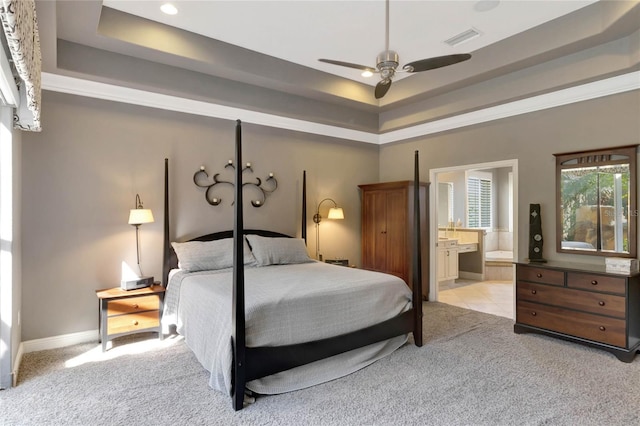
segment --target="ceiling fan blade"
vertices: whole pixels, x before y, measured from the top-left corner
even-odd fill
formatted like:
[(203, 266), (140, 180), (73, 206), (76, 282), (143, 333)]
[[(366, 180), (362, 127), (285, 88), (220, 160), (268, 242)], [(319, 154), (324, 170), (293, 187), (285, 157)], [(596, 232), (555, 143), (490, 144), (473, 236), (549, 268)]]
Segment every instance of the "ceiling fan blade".
[(382, 98), (388, 91), (391, 86), (392, 81), (389, 79), (385, 79), (383, 80), (382, 80), (376, 85), (375, 90), (375, 98), (378, 99)]
[(377, 72), (377, 69), (372, 67), (357, 64), (340, 61), (327, 59), (318, 59), (318, 61), (335, 65), (347, 67), (361, 70), (365, 71), (369, 71), (373, 73)]
[(457, 63), (465, 61), (471, 58), (471, 54), (456, 54), (452, 55), (448, 55), (415, 61), (404, 65), (403, 69), (408, 72), (420, 72), (456, 64)]

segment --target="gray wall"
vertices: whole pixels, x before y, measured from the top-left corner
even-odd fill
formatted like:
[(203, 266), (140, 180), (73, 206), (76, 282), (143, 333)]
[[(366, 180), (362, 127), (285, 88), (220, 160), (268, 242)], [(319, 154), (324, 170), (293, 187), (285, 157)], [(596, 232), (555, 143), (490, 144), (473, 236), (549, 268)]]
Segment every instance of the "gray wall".
[(504, 168), (497, 168), (495, 175), (497, 180), (496, 187), (497, 201), (496, 205), (497, 215), (497, 222), (495, 228), (508, 231), (509, 227), (509, 173), (513, 170), (509, 167)]
[[(129, 209), (133, 207), (136, 193), (140, 194), (145, 207), (152, 209), (156, 222), (140, 226), (143, 272), (161, 277), (164, 157), (170, 160), (171, 227), (173, 240), (232, 228), (232, 191), (222, 189), (223, 204), (214, 208), (205, 202), (204, 191), (193, 184), (192, 176), (203, 164), (209, 173), (224, 172), (223, 166), (233, 157), (235, 122), (164, 111), (44, 91), (43, 96), (43, 132), (23, 134), (23, 258), (22, 341), (97, 329), (97, 301), (95, 290), (119, 285), (122, 261), (136, 267), (135, 232), (127, 223)], [(252, 162), (257, 176), (265, 177), (272, 171), (280, 184), (262, 208), (245, 207), (245, 227), (265, 228), (300, 236), (300, 224), (302, 171), (307, 169), (308, 193), (308, 245), (311, 256), (315, 255), (315, 230), (311, 219), (318, 201), (331, 196), (345, 211), (344, 221), (323, 221), (321, 225), (321, 250), (325, 257), (345, 256), (356, 265), (360, 263), (360, 200), (357, 184), (378, 182), (378, 147), (252, 125), (243, 125), (244, 145), (243, 162)]]
[(549, 259), (604, 263), (604, 259), (600, 257), (569, 255), (555, 253), (555, 158), (552, 154), (557, 153), (626, 145), (640, 143), (640, 91), (628, 92), (504, 119), (417, 139), (409, 142), (382, 146), (380, 153), (380, 181), (410, 179), (412, 154), (415, 149), (420, 151), (421, 176), (429, 176), (429, 169), (514, 159), (518, 159), (518, 230), (518, 252), (521, 259), (527, 257), (528, 215), (528, 204), (541, 203), (544, 242), (544, 257)]
[[(163, 159), (170, 158), (173, 237), (179, 239), (231, 227), (231, 206), (227, 203), (215, 208), (205, 203), (202, 190), (193, 186), (192, 175), (202, 164), (210, 171), (220, 171), (232, 154), (233, 122), (47, 92), (44, 92), (43, 132), (23, 134), (22, 201), (23, 238), (22, 341), (88, 330), (97, 329), (97, 303), (94, 290), (118, 285), (122, 261), (135, 266), (135, 233), (125, 221), (138, 192), (146, 206), (154, 211), (156, 223), (141, 226), (142, 264), (145, 273), (160, 277), (161, 269)], [(413, 149), (421, 150), (421, 175), (425, 181), (430, 169), (511, 159), (519, 159), (518, 241), (520, 257), (526, 257), (529, 202), (542, 204), (546, 258), (564, 258), (555, 253), (555, 161), (553, 153), (631, 144), (640, 142), (640, 98), (635, 91), (474, 126), (406, 142), (379, 147), (249, 125), (244, 125), (245, 161), (251, 161), (260, 176), (273, 171), (281, 184), (262, 209), (247, 208), (246, 225), (299, 234), (300, 182), (302, 170), (308, 170), (309, 219), (318, 200), (331, 196), (345, 209), (346, 220), (321, 222), (322, 251), (326, 257), (347, 256), (355, 265), (360, 263), (360, 200), (356, 184), (411, 179)], [(309, 252), (314, 255), (314, 228), (309, 220)], [(564, 255), (565, 260), (589, 262), (600, 258)]]

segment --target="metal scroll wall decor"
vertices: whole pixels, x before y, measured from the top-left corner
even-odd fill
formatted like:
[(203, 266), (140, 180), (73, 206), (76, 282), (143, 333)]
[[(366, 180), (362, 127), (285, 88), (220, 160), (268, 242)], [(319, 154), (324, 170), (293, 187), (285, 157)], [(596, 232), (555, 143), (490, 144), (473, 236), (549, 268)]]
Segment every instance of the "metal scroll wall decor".
[[(222, 203), (222, 198), (217, 196), (213, 194), (219, 187), (219, 185), (226, 185), (235, 186), (235, 182), (219, 179), (220, 173), (217, 173), (212, 176), (213, 183), (209, 179), (209, 175), (206, 171), (204, 166), (201, 166), (199, 170), (194, 174), (193, 179), (195, 185), (202, 188), (206, 188), (205, 195), (205, 199), (211, 205), (216, 206)], [(251, 198), (251, 206), (258, 208), (265, 204), (268, 195), (277, 189), (277, 181), (272, 172), (270, 172), (267, 178), (263, 180), (257, 176), (254, 182), (243, 182), (243, 188), (248, 187), (253, 188), (255, 193), (257, 194), (257, 198)], [(244, 168), (243, 166), (242, 172), (248, 172), (253, 173), (252, 165), (249, 161)], [(232, 159), (223, 167), (228, 168), (235, 169)]]

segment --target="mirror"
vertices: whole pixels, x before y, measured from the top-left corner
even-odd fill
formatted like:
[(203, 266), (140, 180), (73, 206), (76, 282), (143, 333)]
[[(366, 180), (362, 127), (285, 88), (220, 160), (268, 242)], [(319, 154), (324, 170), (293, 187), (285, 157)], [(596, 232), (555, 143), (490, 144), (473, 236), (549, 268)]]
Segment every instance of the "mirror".
[(449, 222), (453, 220), (453, 183), (449, 182), (438, 182), (438, 203), (437, 201), (438, 208), (438, 227), (448, 227)]
[(637, 145), (631, 146), (564, 154), (555, 154), (556, 158), (557, 251), (578, 254), (587, 254), (614, 257), (636, 257), (636, 149)]

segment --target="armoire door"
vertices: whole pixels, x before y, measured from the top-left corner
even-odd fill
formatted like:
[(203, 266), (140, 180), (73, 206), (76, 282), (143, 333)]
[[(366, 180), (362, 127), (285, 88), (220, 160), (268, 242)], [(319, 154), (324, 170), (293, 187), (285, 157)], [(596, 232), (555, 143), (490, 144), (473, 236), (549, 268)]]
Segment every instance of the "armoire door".
[(368, 191), (363, 194), (363, 221), (362, 225), (363, 239), (362, 256), (363, 268), (378, 271), (386, 271), (386, 256), (387, 246), (386, 231), (387, 227), (386, 222), (386, 196), (384, 191)]
[(408, 268), (407, 269), (408, 262), (406, 250), (408, 244), (407, 240), (408, 236), (407, 211), (407, 189), (402, 189), (386, 190), (386, 225), (385, 229), (386, 243), (386, 271), (401, 278), (407, 282), (409, 277), (407, 276)]

